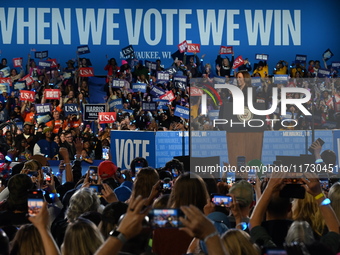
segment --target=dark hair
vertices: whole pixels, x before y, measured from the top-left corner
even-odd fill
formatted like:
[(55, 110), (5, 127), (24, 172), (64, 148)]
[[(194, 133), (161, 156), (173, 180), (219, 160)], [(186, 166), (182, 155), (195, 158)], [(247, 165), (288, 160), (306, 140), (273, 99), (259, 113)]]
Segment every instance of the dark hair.
[(330, 165), (331, 164), (335, 165), (336, 163), (336, 155), (334, 151), (330, 150), (326, 150), (322, 152), (321, 157), (326, 165)]

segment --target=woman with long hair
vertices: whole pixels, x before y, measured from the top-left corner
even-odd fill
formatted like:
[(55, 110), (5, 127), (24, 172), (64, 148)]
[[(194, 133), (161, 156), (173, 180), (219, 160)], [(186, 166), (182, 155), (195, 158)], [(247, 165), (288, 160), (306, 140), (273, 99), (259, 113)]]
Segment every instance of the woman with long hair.
[(242, 230), (238, 229), (229, 229), (221, 238), (223, 243), (225, 247), (229, 254), (237, 255), (241, 255), (245, 254), (250, 255), (257, 255), (261, 254), (260, 251), (259, 247), (255, 244), (252, 243), (250, 237), (248, 233)]

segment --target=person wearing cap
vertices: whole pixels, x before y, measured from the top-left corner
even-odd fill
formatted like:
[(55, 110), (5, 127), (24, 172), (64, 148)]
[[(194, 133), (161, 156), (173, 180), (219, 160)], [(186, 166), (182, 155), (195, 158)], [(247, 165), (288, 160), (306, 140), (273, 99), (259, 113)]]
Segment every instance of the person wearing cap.
[(45, 127), (43, 130), (43, 134), (45, 135), (45, 139), (42, 139), (37, 142), (34, 147), (33, 154), (36, 155), (42, 155), (48, 159), (49, 160), (56, 160), (59, 151), (59, 147), (57, 143), (55, 142), (54, 141), (52, 137), (52, 129), (49, 127)]
[[(254, 195), (253, 186), (248, 182), (244, 180), (240, 180), (242, 181), (237, 182), (230, 188), (229, 193), (233, 195), (238, 203), (241, 211), (241, 215), (242, 221), (247, 223), (249, 222), (249, 218), (250, 212), (254, 205)], [(233, 229), (235, 227), (236, 223), (235, 219), (233, 215), (231, 215), (228, 217), (230, 224), (230, 225)]]

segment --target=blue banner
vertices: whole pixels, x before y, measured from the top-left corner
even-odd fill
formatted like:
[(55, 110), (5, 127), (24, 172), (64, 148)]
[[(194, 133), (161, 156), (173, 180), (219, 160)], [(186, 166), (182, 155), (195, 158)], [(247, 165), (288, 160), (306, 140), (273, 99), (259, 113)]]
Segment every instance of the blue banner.
[(47, 104), (35, 104), (35, 106), (37, 114), (44, 115), (44, 114), (48, 114), (50, 113), (52, 108), (51, 109), (51, 104), (49, 103), (45, 103)]
[(81, 55), (90, 53), (90, 50), (88, 45), (84, 45), (82, 46), (78, 46), (77, 49), (78, 55)]
[[(312, 144), (311, 131), (297, 130), (290, 131), (265, 131), (264, 134), (262, 150), (262, 158), (261, 160), (264, 165), (271, 164), (276, 160), (276, 156), (298, 156), (301, 154), (310, 154), (308, 151), (309, 146)], [(322, 147), (322, 150), (325, 150), (329, 149), (333, 150), (334, 146), (333, 139), (333, 134), (331, 130), (315, 130), (315, 139), (320, 138), (326, 142)]]
[(112, 161), (119, 167), (123, 169), (130, 169), (130, 164), (133, 159), (137, 157), (142, 157), (146, 159), (151, 167), (155, 167), (156, 160), (155, 147), (155, 132), (125, 131), (111, 131), (111, 151)]
[(307, 60), (307, 55), (296, 55), (295, 59), (295, 63), (306, 64)]
[(123, 88), (125, 84), (125, 80), (114, 79), (112, 85), (113, 88)]
[(185, 119), (189, 119), (189, 115), (190, 109), (186, 107), (181, 107), (183, 106), (176, 105), (176, 107), (174, 113), (175, 116), (181, 117)]
[(261, 77), (251, 77), (251, 83), (253, 87), (260, 87), (262, 84)]
[(149, 102), (143, 101), (142, 104), (142, 110), (147, 111), (156, 111), (157, 109), (156, 102)]
[(77, 104), (65, 104), (64, 106), (64, 110), (65, 116), (71, 115), (73, 114), (77, 114), (79, 113), (78, 106)]
[(164, 94), (165, 92), (164, 90), (156, 86), (153, 86), (150, 91), (150, 94), (156, 97), (158, 97)]
[(275, 84), (286, 84), (288, 82), (289, 76), (287, 75), (274, 75), (274, 78), (273, 79)]
[[(177, 0), (158, 2), (156, 6), (154, 1), (147, 0), (142, 3), (134, 0), (122, 1), (105, 1), (93, 2), (76, 0), (72, 1), (61, 0), (57, 2), (47, 2), (16, 0), (18, 1), (3, 1), (0, 10), (0, 43), (3, 57), (11, 60), (13, 51), (18, 56), (26, 56), (32, 47), (39, 49), (47, 49), (49, 57), (59, 59), (63, 69), (68, 60), (74, 58), (75, 52), (79, 45), (88, 45), (92, 52), (88, 54), (94, 68), (94, 73), (101, 75), (107, 74), (103, 67), (103, 61), (106, 55), (116, 58), (118, 64), (123, 59), (131, 55), (131, 49), (122, 51), (127, 46), (134, 49), (133, 54), (138, 60), (148, 60), (154, 62), (159, 58), (167, 69), (175, 60), (170, 56), (178, 49), (177, 45), (184, 41), (200, 44), (201, 55), (205, 54), (204, 63), (210, 63), (215, 69), (215, 61), (217, 53), (222, 45), (232, 46), (236, 56), (241, 55), (252, 63), (260, 61), (254, 58), (256, 54), (269, 55), (268, 67), (271, 71), (279, 59), (283, 59), (290, 63), (295, 60), (296, 54), (305, 54), (309, 60), (321, 60), (323, 51), (329, 47), (334, 55), (332, 59), (340, 56), (339, 39), (330, 24), (338, 24), (340, 5), (331, 0), (320, 1), (312, 8), (303, 1), (288, 0), (283, 3), (264, 0), (259, 8), (258, 2), (252, 1), (224, 1), (199, 1), (194, 4)], [(312, 25), (309, 22), (317, 17), (319, 21)]]
[(108, 103), (109, 105), (109, 109), (110, 111), (114, 111), (114, 108), (120, 109), (124, 108), (123, 107), (122, 99), (121, 98), (117, 98), (119, 99), (112, 100)]
[(146, 84), (144, 83), (133, 83), (132, 86), (132, 90), (135, 92), (140, 92), (145, 93), (146, 91)]
[(321, 78), (329, 77), (330, 73), (330, 70), (326, 69), (324, 69), (320, 68), (318, 71), (317, 75), (320, 79)]

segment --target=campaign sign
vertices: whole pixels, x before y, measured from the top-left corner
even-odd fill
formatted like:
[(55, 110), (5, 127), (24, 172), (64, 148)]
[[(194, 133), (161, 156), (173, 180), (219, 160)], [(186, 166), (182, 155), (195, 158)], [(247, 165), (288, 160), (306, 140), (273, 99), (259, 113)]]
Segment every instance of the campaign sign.
[(329, 48), (323, 53), (323, 57), (325, 61), (329, 60), (333, 55), (334, 57), (334, 55), (330, 49)]
[(203, 94), (202, 89), (200, 89), (196, 87), (190, 87), (190, 96), (202, 96)]
[(142, 110), (147, 111), (156, 111), (157, 109), (156, 102), (151, 102), (143, 101), (142, 104)]
[(119, 167), (123, 169), (130, 169), (130, 164), (134, 158), (138, 157), (142, 157), (146, 159), (150, 166), (155, 166), (155, 160), (156, 156), (155, 149), (155, 142), (156, 132), (152, 132), (144, 131), (146, 132), (134, 131), (111, 131), (110, 138), (111, 136), (111, 151), (112, 161)]
[(38, 114), (42, 115), (47, 114), (51, 112), (51, 104), (49, 103), (45, 103), (47, 104), (35, 104), (35, 106), (37, 114)]
[(167, 100), (157, 100), (158, 105), (157, 109), (169, 110), (168, 109), (168, 105), (169, 101)]
[(218, 119), (219, 117), (219, 110), (211, 110), (208, 112), (208, 116), (211, 121), (215, 119)]
[(24, 90), (20, 90), (20, 100), (23, 101), (29, 101), (34, 102), (35, 100), (35, 92), (33, 91)]
[(51, 120), (51, 116), (47, 114), (43, 115), (38, 115), (34, 116), (36, 117), (36, 120), (38, 124), (45, 123), (49, 122)]
[(36, 50), (35, 54), (35, 58), (40, 59), (47, 58), (48, 56), (48, 51), (44, 51), (38, 52)]
[(175, 67), (170, 67), (164, 70), (164, 71), (170, 74), (171, 75), (177, 73), (177, 71)]
[(242, 56), (238, 56), (234, 61), (232, 69), (235, 69), (239, 67), (244, 64), (244, 60), (243, 60)]
[(26, 86), (26, 85), (25, 81), (19, 81), (15, 83), (14, 86), (14, 90), (24, 90)]
[(110, 111), (114, 111), (115, 108), (120, 109), (124, 108), (123, 107), (122, 99), (120, 98), (117, 99), (109, 101), (108, 106), (109, 104), (109, 109)]
[(190, 109), (182, 106), (177, 105), (175, 109), (174, 114), (176, 116), (181, 117), (185, 119), (189, 119), (189, 115)]
[(132, 90), (135, 92), (140, 92), (145, 93), (146, 91), (146, 84), (144, 83), (132, 83)]
[(134, 49), (133, 49), (132, 45), (130, 45), (122, 49), (122, 53), (124, 56), (125, 57), (126, 57), (134, 53)]
[(181, 53), (186, 52), (188, 47), (187, 42), (185, 39), (182, 43), (178, 44), (178, 48), (180, 52)]
[(324, 78), (330, 76), (330, 70), (326, 69), (324, 69), (320, 68), (318, 71), (317, 77), (318, 76), (320, 78)]
[(148, 69), (153, 70), (157, 70), (157, 63), (156, 62), (152, 62), (147, 60), (145, 60), (145, 65)]
[(51, 62), (46, 60), (47, 61), (41, 60), (39, 60), (38, 65), (38, 66), (40, 69), (49, 68), (51, 67)]
[(267, 54), (255, 54), (255, 59), (257, 60), (268, 61), (269, 55)]
[(133, 114), (133, 110), (124, 109), (123, 111), (122, 109), (122, 113), (129, 113), (130, 116), (134, 115)]
[(179, 89), (184, 90), (186, 89), (187, 81), (187, 77), (185, 76), (175, 76), (174, 79), (174, 84), (176, 88), (181, 88)]
[(112, 123), (114, 123), (116, 120), (116, 112), (101, 112), (98, 114), (99, 120), (99, 124)]
[(289, 79), (288, 75), (274, 75), (273, 80), (274, 78), (273, 82), (276, 84), (280, 84), (289, 82), (288, 81), (288, 77)]
[(83, 46), (78, 46), (77, 49), (78, 55), (82, 55), (85, 54), (90, 53), (89, 46), (87, 45), (81, 45)]
[(0, 93), (6, 92), (7, 93), (11, 92), (10, 91), (9, 84), (7, 83), (2, 83), (4, 84), (0, 84)]
[(340, 62), (332, 62), (332, 66), (331, 64), (332, 68), (336, 69), (340, 69)]
[(25, 82), (27, 86), (29, 86), (34, 83), (34, 80), (29, 74), (20, 79), (20, 81), (24, 81)]
[(0, 70), (0, 77), (6, 77), (10, 76), (10, 67), (6, 67)]
[(157, 81), (169, 81), (170, 79), (170, 74), (166, 72), (157, 72)]
[(0, 78), (0, 83), (6, 83), (10, 85), (8, 86), (12, 86), (12, 82), (11, 78)]
[(71, 115), (73, 114), (77, 114), (79, 113), (78, 106), (77, 104), (65, 104), (64, 107), (64, 112), (65, 116)]
[(215, 83), (220, 84), (225, 84), (226, 82), (226, 78), (221, 76), (216, 76), (218, 77), (214, 77), (213, 80), (214, 84), (217, 84)]
[(167, 91), (167, 92), (159, 97), (160, 99), (167, 100), (170, 102), (171, 102), (176, 99), (175, 98), (175, 97), (172, 91)]
[(260, 87), (262, 84), (261, 77), (251, 77), (251, 85), (254, 87)]
[(57, 68), (58, 66), (57, 60), (55, 59), (50, 59), (46, 61), (52, 62), (51, 63), (50, 68)]
[(45, 89), (44, 94), (45, 92), (45, 99), (59, 100), (60, 99), (60, 95), (61, 95), (60, 89)]
[(15, 68), (23, 66), (22, 65), (22, 61), (24, 60), (20, 57), (21, 58), (13, 58), (13, 65)]
[(79, 72), (79, 76), (82, 77), (90, 77), (94, 76), (94, 69), (91, 67), (82, 67), (84, 68), (80, 68)]
[(158, 97), (164, 94), (165, 92), (164, 90), (156, 86), (153, 86), (150, 91), (150, 94), (156, 97)]
[(200, 44), (187, 44), (187, 52), (196, 53), (200, 52)]
[(224, 46), (221, 46), (220, 49), (220, 54), (233, 54), (233, 46), (228, 47)]
[(304, 64), (306, 63), (307, 59), (307, 55), (299, 55), (297, 54), (295, 59), (295, 63)]
[(125, 80), (114, 79), (112, 85), (113, 88), (123, 88), (125, 84)]
[(106, 105), (104, 104), (85, 104), (84, 107), (84, 120), (87, 121), (91, 121), (98, 120), (98, 114), (101, 112), (106, 112)]

